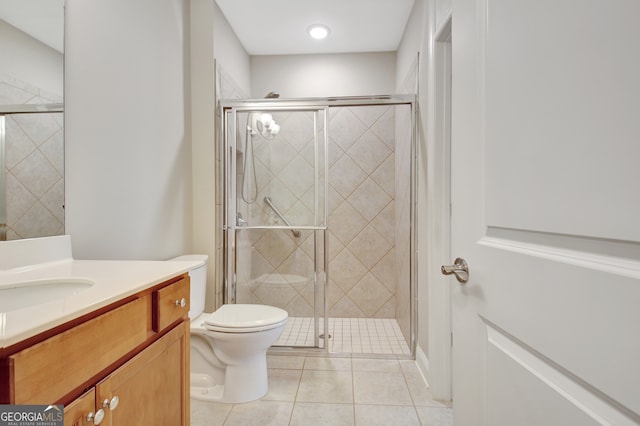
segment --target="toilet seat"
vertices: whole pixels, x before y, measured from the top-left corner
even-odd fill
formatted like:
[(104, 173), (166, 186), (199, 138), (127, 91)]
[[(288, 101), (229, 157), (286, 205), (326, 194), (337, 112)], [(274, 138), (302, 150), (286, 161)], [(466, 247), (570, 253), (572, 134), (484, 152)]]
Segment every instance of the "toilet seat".
[(202, 315), (202, 326), (207, 330), (228, 333), (246, 333), (264, 331), (272, 329), (280, 326), (287, 321), (288, 315), (287, 311), (276, 307), (264, 305), (252, 304), (227, 304), (222, 306), (213, 313)]

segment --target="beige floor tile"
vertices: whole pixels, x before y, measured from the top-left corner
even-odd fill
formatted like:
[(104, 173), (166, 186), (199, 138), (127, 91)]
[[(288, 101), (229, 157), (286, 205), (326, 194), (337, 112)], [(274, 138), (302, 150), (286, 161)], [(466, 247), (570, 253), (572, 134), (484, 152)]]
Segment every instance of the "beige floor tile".
[(289, 423), (293, 409), (293, 402), (267, 401), (258, 401), (242, 404), (234, 404), (224, 426), (283, 426)]
[(191, 400), (191, 426), (237, 426), (334, 425), (398, 425), (453, 426), (453, 411), (449, 406), (434, 400), (428, 386), (419, 371), (414, 361), (352, 358), (331, 358), (308, 356), (269, 355), (269, 393), (260, 400), (244, 404), (223, 404)]
[(451, 408), (441, 407), (416, 407), (420, 421), (422, 426), (453, 426), (453, 412)]
[(351, 371), (352, 367), (352, 362), (351, 358), (337, 358), (315, 357), (307, 357), (304, 364), (304, 370), (334, 370)]
[(303, 370), (272, 369), (268, 369), (269, 389), (268, 394), (261, 399), (265, 400), (288, 401), (294, 402), (295, 400)]
[(371, 372), (353, 371), (354, 389), (354, 400), (356, 404), (385, 405), (413, 405), (413, 404), (406, 381), (401, 373), (383, 372)]
[(227, 404), (208, 402), (192, 399), (190, 401), (190, 408), (191, 426), (222, 426), (233, 406), (232, 404)]
[(326, 371), (304, 370), (302, 376), (296, 402), (303, 402), (345, 403), (353, 403), (353, 392), (352, 373), (347, 371)]
[(276, 355), (267, 355), (267, 364), (268, 368), (289, 369), (302, 369), (304, 364), (305, 358), (304, 356), (298, 356)]
[(356, 426), (419, 426), (420, 422), (414, 407), (410, 406), (368, 405), (355, 405), (355, 412)]
[(433, 399), (433, 396), (428, 386), (419, 370), (413, 361), (401, 362), (402, 371), (407, 382), (411, 396), (415, 406), (428, 406), (439, 405), (439, 403)]
[(338, 404), (316, 403), (295, 403), (290, 426), (323, 426), (327, 425), (336, 426), (350, 426), (354, 425), (354, 409), (352, 404)]
[(401, 373), (400, 365), (398, 360), (372, 359), (363, 359), (354, 358), (352, 361), (353, 367), (353, 371), (359, 371), (382, 372), (394, 372)]

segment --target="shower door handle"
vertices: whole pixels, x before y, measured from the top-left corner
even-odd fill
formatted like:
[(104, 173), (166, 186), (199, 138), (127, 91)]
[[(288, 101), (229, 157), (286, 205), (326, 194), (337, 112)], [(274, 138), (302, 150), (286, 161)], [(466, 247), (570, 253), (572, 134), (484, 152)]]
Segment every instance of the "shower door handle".
[(463, 284), (467, 282), (469, 278), (469, 274), (468, 265), (466, 261), (462, 258), (456, 258), (453, 265), (442, 265), (441, 270), (442, 274), (447, 275), (453, 274), (459, 282)]

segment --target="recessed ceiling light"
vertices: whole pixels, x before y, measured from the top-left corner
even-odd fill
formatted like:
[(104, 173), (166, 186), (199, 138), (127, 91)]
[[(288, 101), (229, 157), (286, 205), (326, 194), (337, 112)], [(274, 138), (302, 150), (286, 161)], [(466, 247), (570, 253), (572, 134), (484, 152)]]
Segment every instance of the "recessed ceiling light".
[(317, 24), (310, 26), (307, 30), (309, 34), (312, 38), (320, 40), (325, 38), (327, 37), (329, 33), (329, 29), (327, 26), (320, 24)]

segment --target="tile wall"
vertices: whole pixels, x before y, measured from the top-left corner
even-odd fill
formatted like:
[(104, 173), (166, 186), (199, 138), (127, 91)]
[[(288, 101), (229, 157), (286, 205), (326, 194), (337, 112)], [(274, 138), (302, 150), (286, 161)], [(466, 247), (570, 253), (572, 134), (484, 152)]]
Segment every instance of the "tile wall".
[[(404, 214), (398, 215), (397, 188), (404, 197), (409, 193), (409, 182), (407, 176), (396, 177), (396, 106), (367, 106), (363, 107), (337, 107), (329, 109), (328, 183), (329, 257), (330, 280), (328, 298), (330, 317), (357, 318), (396, 318), (398, 306), (396, 234), (401, 230), (403, 248), (402, 257), (407, 255), (404, 245), (408, 243), (409, 223)], [(313, 137), (310, 115), (295, 116), (274, 114), (274, 118), (281, 124), (281, 133), (272, 141), (254, 139), (257, 183), (257, 203), (241, 205), (240, 211), (250, 224), (282, 224), (262, 200), (268, 194), (291, 223), (302, 225), (313, 223), (313, 158), (309, 147)], [(300, 239), (285, 230), (251, 230), (241, 232), (238, 244), (251, 249), (238, 270), (251, 270), (250, 275), (244, 275), (238, 288), (238, 302), (264, 303), (282, 307), (288, 310), (291, 316), (311, 316), (313, 312), (313, 265), (314, 236), (312, 231), (302, 231)], [(238, 192), (243, 180), (243, 164), (238, 159)], [(404, 275), (400, 276), (405, 280), (401, 286), (409, 286), (409, 279)], [(396, 218), (407, 220), (398, 226)], [(409, 169), (404, 160), (399, 165)], [(252, 176), (246, 178), (252, 186)], [(407, 201), (402, 197), (403, 209)]]
[(395, 173), (395, 106), (361, 106), (336, 108), (331, 109), (329, 128), (330, 141), (329, 198), (330, 259), (329, 312), (332, 317), (396, 318), (395, 251), (396, 243), (395, 228), (396, 202)]

